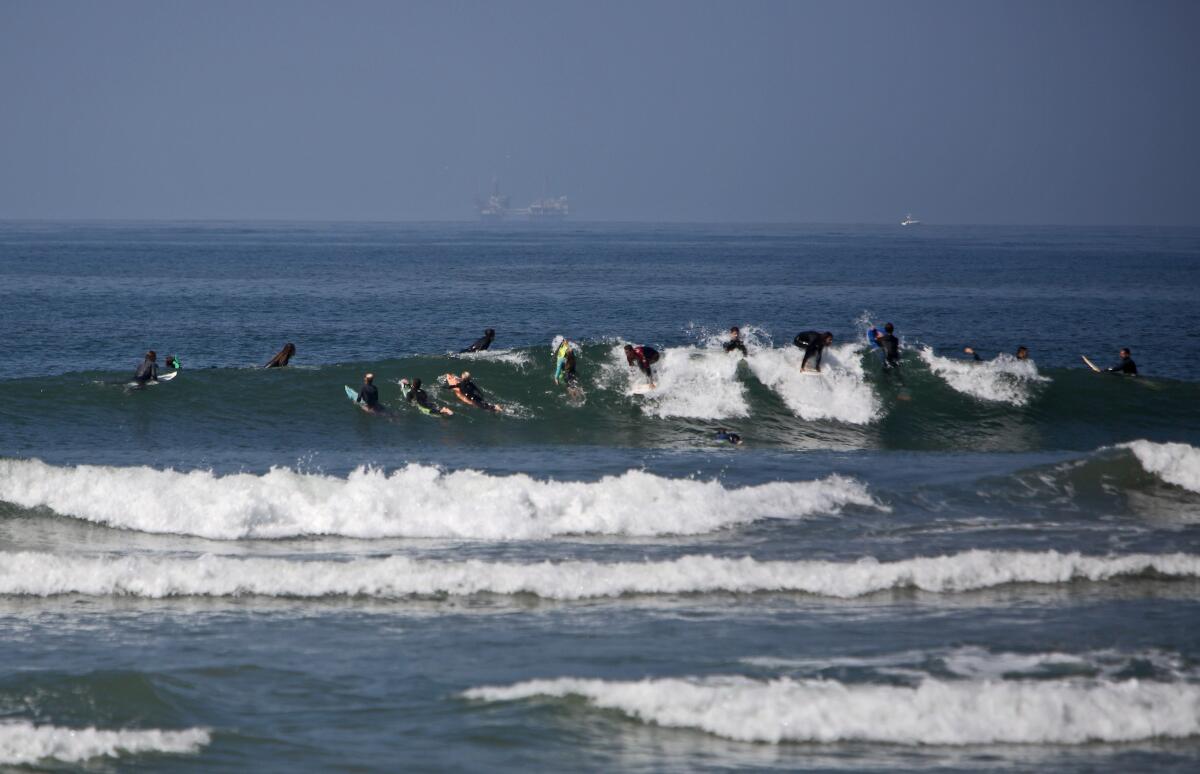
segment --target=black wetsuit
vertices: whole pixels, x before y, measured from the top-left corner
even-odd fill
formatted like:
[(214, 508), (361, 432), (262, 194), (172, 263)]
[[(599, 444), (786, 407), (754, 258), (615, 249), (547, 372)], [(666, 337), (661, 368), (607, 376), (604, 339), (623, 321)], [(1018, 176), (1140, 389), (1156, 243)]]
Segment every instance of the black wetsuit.
[(741, 352), (743, 356), (748, 355), (744, 342), (739, 338), (734, 338), (723, 344), (724, 351), (728, 353), (737, 350)]
[(478, 339), (466, 348), (460, 351), (460, 353), (483, 351), (487, 350), (494, 339), (494, 334), (486, 335)]
[(487, 410), (494, 410), (495, 407), (487, 401), (473, 380), (468, 379), (459, 381), (455, 384), (451, 385), (453, 389), (457, 389), (463, 396), (476, 405)]
[(143, 384), (149, 381), (158, 379), (158, 366), (156, 361), (146, 358), (136, 371), (134, 379), (139, 383)]
[(427, 394), (423, 388), (411, 388), (408, 394), (407, 401), (413, 402), (429, 411), (433, 413), (440, 413), (440, 408), (431, 402)]
[(971, 355), (974, 362), (983, 362), (983, 358), (977, 352), (973, 351)]
[(885, 367), (890, 368), (896, 368), (900, 365), (899, 342), (898, 338), (892, 333), (884, 333), (876, 340), (883, 350), (885, 361)]
[(1117, 365), (1106, 370), (1110, 373), (1118, 373), (1132, 375), (1137, 375), (1138, 371), (1136, 365), (1131, 357), (1123, 357)]
[(633, 359), (636, 363), (639, 369), (649, 378), (653, 378), (651, 367), (652, 364), (658, 361), (660, 356), (658, 352), (651, 347), (645, 346), (633, 347), (632, 353)]
[(360, 389), (355, 402), (362, 402), (370, 410), (377, 410), (379, 407), (379, 396), (377, 387), (373, 384), (364, 384)]
[(804, 349), (804, 354), (801, 367), (803, 369), (815, 354), (815, 366), (819, 371), (825, 343), (824, 334), (816, 331), (807, 331), (797, 334), (793, 342), (796, 347)]

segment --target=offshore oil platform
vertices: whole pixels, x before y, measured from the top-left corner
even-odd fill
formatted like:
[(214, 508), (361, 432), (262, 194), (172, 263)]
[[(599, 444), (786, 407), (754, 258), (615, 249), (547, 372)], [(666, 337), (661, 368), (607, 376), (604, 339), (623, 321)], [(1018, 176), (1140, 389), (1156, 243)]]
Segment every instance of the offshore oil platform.
[(491, 195), (485, 199), (477, 197), (475, 203), (480, 219), (486, 221), (501, 221), (511, 217), (526, 217), (528, 220), (538, 222), (563, 220), (571, 214), (567, 196), (550, 197), (544, 196), (523, 208), (514, 208), (510, 206), (510, 197), (500, 192), (498, 180), (493, 178)]

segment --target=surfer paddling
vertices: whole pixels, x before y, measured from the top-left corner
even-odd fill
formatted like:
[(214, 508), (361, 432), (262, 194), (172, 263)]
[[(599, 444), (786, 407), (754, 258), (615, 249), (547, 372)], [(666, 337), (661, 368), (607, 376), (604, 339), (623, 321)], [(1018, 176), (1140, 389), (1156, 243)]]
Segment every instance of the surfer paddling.
[(646, 377), (650, 388), (655, 388), (652, 365), (660, 359), (660, 353), (650, 346), (626, 344), (623, 349), (628, 365), (637, 367)]
[[(1029, 356), (1028, 349), (1023, 345), (1017, 347), (1014, 356), (1016, 360), (1028, 360)], [(983, 362), (983, 359), (974, 348), (969, 346), (964, 348), (963, 353), (971, 356), (974, 362)]]
[[(801, 371), (809, 370), (820, 372), (821, 368), (821, 362), (824, 348), (832, 344), (834, 335), (828, 331), (822, 333), (817, 331), (804, 331), (797, 334), (793, 341), (793, 345), (804, 350), (801, 366)], [(815, 357), (812, 369), (807, 368), (809, 361)]]
[(443, 375), (439, 381), (452, 390), (456, 397), (462, 402), (488, 411), (499, 412), (504, 411), (502, 406), (488, 402), (472, 378), (470, 372), (464, 370), (461, 375), (447, 374)]
[(484, 332), (483, 336), (464, 349), (460, 350), (460, 353), (466, 353), (484, 351), (488, 350), (495, 337), (495, 330), (491, 328), (487, 328)]
[(400, 379), (401, 391), (406, 401), (416, 406), (418, 410), (427, 415), (438, 415), (449, 416), (453, 415), (453, 411), (447, 407), (435, 405), (422, 387), (422, 379), (414, 378), (411, 382), (407, 379)]

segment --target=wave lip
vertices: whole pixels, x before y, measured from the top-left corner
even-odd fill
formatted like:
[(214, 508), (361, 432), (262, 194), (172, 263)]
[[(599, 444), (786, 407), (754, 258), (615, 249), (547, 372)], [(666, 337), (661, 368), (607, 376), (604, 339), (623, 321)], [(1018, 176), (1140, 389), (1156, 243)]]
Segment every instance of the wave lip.
[(797, 592), (841, 598), (850, 598), (892, 589), (913, 588), (931, 592), (960, 592), (1019, 582), (1051, 584), (1083, 580), (1098, 581), (1152, 571), (1168, 577), (1200, 577), (1200, 556), (1182, 554), (1085, 557), (1077, 554), (970, 551), (955, 555), (885, 562), (770, 561), (702, 555), (655, 562), (612, 562), (571, 561), (528, 564), (478, 561), (449, 562), (396, 556), (345, 561), (240, 558), (206, 555), (191, 559), (132, 556), (112, 557), (79, 557), (40, 552), (0, 553), (0, 594), (22, 596), (73, 594), (157, 598), (180, 596), (253, 596), (286, 597), (365, 596), (381, 598), (440, 595), (525, 594), (562, 601), (640, 594)]
[(508, 686), (477, 687), (464, 692), (464, 698), (492, 702), (577, 696), (600, 708), (616, 710), (641, 721), (674, 728), (693, 728), (738, 741), (777, 743), (860, 741), (912, 745), (965, 745), (999, 743), (1038, 744), (1081, 744), (1094, 741), (1127, 742), (1161, 737), (1180, 738), (1200, 734), (1200, 686), (1188, 683), (1153, 683), (1142, 681), (950, 681), (927, 679), (915, 687), (782, 678), (765, 682), (738, 677), (651, 679), (633, 682), (565, 678), (527, 681)]
[(1001, 354), (992, 360), (979, 362), (942, 357), (934, 354), (932, 348), (925, 346), (918, 352), (933, 374), (941, 377), (953, 390), (981, 400), (1004, 403), (1018, 407), (1026, 405), (1032, 397), (1035, 385), (1051, 381), (1039, 374), (1035, 364), (1030, 360), (1021, 361), (1008, 354)]
[(389, 474), (379, 470), (359, 468), (345, 478), (275, 468), (262, 475), (245, 474), (215, 475), (208, 471), (182, 472), (141, 467), (80, 466), (56, 467), (37, 460), (0, 460), (0, 499), (25, 507), (46, 507), (59, 514), (116, 527), (156, 533), (185, 534), (214, 539), (283, 538), (313, 535), (335, 535), (358, 538), (390, 537), (539, 540), (557, 536), (593, 534), (643, 536), (703, 534), (767, 518), (801, 518), (817, 514), (835, 514), (848, 504), (880, 508), (860, 482), (837, 475), (808, 482), (779, 482), (729, 489), (716, 480), (672, 479), (636, 470), (590, 482), (541, 481), (524, 474), (496, 476), (469, 470), (446, 473), (433, 466), (410, 464)]
[(44, 725), (38, 726), (26, 721), (0, 722), (0, 765), (25, 765), (47, 760), (75, 763), (98, 757), (116, 757), (146, 753), (192, 754), (209, 744), (211, 738), (209, 730), (196, 728), (179, 731), (155, 730), (100, 730), (92, 727), (79, 729)]
[(1164, 481), (1196, 493), (1200, 493), (1200, 449), (1183, 443), (1157, 443), (1145, 440), (1138, 440), (1119, 445), (1131, 452), (1146, 471), (1157, 476)]
[(791, 411), (805, 420), (833, 420), (859, 425), (869, 424), (881, 418), (882, 404), (872, 387), (867, 383), (858, 344), (849, 343), (825, 348), (820, 374), (801, 373), (803, 354), (797, 347), (753, 350), (747, 359), (751, 371), (760, 382), (777, 393)]

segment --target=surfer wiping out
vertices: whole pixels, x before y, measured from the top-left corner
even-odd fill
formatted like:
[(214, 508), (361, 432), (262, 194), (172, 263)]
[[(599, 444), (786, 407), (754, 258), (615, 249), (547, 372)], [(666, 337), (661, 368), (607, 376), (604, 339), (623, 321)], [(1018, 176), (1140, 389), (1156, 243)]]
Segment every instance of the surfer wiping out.
[(495, 337), (495, 332), (493, 328), (488, 328), (484, 331), (484, 335), (475, 341), (466, 348), (460, 350), (460, 353), (464, 353), (484, 351), (488, 350)]
[(740, 330), (738, 326), (734, 326), (729, 329), (730, 337), (728, 341), (723, 343), (723, 348), (725, 352), (729, 352), (740, 351), (743, 357), (748, 354), (744, 343), (740, 336)]
[[(1029, 356), (1028, 349), (1023, 345), (1017, 347), (1014, 357), (1018, 360), (1028, 360)], [(968, 355), (972, 356), (973, 361), (978, 362), (983, 362), (983, 359), (974, 348), (968, 346), (964, 348), (963, 352)]]
[(416, 406), (418, 410), (427, 415), (443, 415), (448, 416), (453, 415), (453, 411), (447, 407), (438, 406), (432, 402), (428, 395), (422, 388), (422, 381), (419, 377), (410, 382), (406, 379), (400, 379), (401, 391), (406, 401)]
[(628, 365), (632, 366), (636, 365), (641, 372), (646, 376), (650, 387), (655, 387), (652, 368), (653, 363), (657, 362), (660, 357), (658, 351), (651, 347), (642, 345), (635, 346), (631, 344), (626, 344), (623, 349)]
[(264, 368), (274, 368), (287, 366), (291, 358), (294, 356), (296, 349), (294, 343), (288, 342), (284, 346), (269, 362), (265, 364)]
[(833, 334), (828, 331), (823, 333), (816, 331), (804, 331), (797, 334), (793, 342), (795, 346), (804, 350), (804, 354), (801, 365), (801, 370), (807, 370), (807, 364), (815, 356), (815, 362), (812, 370), (819, 372), (824, 348), (833, 343)]
[(503, 411), (502, 407), (487, 401), (478, 387), (472, 379), (469, 371), (463, 371), (461, 375), (447, 374), (443, 375), (440, 381), (453, 391), (456, 397), (463, 402), (485, 410), (497, 412)]

